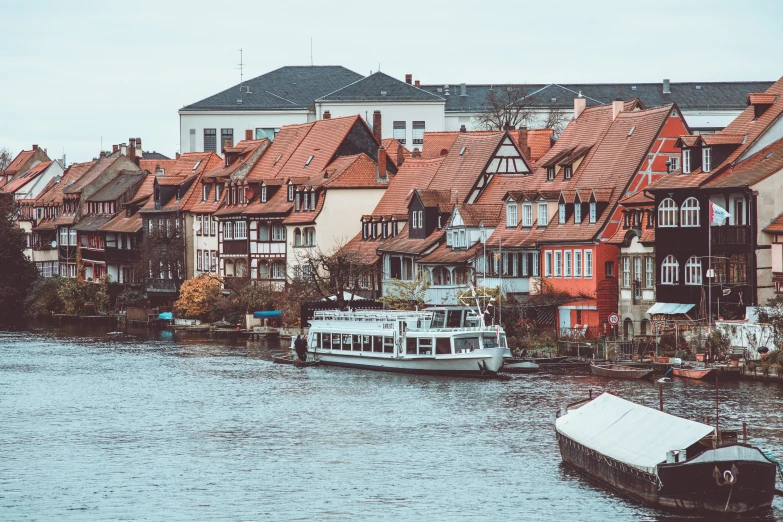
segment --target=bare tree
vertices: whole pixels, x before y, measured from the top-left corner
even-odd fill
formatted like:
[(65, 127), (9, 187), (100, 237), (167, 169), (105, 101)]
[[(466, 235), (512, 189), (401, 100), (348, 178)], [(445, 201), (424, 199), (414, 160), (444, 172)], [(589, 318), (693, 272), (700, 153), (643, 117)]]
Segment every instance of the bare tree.
[(546, 110), (539, 105), (535, 105), (527, 86), (523, 85), (505, 85), (491, 87), (486, 93), (486, 110), (477, 116), (479, 127), (485, 130), (502, 130), (524, 126), (530, 128), (550, 128), (555, 130), (555, 134), (559, 135), (570, 117), (561, 109), (550, 105)]
[(13, 155), (11, 151), (8, 147), (0, 147), (0, 171), (5, 170), (11, 163), (13, 159)]
[[(335, 247), (325, 253), (319, 246), (296, 250), (296, 264), (294, 272), (294, 279), (300, 283), (305, 282), (312, 291), (313, 297), (326, 299), (334, 298), (336, 306), (341, 310), (351, 305), (355, 297), (362, 289), (361, 280), (367, 278), (371, 278), (374, 270), (374, 266), (366, 264), (358, 253), (346, 249), (342, 243), (338, 243)], [(351, 294), (346, 300), (345, 293)]]

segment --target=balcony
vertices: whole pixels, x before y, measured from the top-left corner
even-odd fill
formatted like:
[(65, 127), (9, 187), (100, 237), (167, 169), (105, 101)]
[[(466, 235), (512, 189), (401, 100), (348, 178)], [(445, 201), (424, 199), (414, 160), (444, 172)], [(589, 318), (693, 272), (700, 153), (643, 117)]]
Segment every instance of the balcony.
[(137, 250), (110, 248), (105, 248), (105, 261), (115, 263), (135, 263), (138, 259), (138, 254)]
[(728, 226), (712, 227), (711, 232), (713, 245), (749, 245), (751, 240), (751, 227), (748, 225), (739, 225), (737, 226)]

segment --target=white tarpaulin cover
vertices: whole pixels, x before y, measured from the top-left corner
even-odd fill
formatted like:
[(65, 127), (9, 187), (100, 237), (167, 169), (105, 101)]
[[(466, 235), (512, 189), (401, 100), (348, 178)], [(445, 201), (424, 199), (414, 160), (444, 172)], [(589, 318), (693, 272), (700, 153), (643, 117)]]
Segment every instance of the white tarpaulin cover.
[(713, 432), (713, 427), (664, 413), (623, 399), (604, 392), (601, 396), (578, 408), (570, 411), (556, 420), (556, 428), (558, 432), (577, 442), (606, 456), (648, 472), (655, 474), (657, 464), (665, 462), (667, 451), (684, 449)]

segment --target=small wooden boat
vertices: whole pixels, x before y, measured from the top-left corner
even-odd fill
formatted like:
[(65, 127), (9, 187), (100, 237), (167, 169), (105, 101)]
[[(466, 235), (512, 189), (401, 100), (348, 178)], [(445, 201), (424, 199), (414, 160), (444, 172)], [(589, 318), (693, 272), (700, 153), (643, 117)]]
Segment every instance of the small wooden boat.
[(534, 373), (539, 371), (539, 365), (535, 363), (528, 361), (521, 360), (523, 361), (512, 362), (506, 361), (499, 371), (510, 373)]
[(707, 380), (714, 379), (715, 374), (715, 370), (711, 368), (702, 368), (686, 367), (680, 368), (674, 367), (672, 370), (672, 374), (678, 377), (702, 380)]
[(283, 364), (292, 365), (299, 367), (305, 367), (314, 366), (318, 365), (318, 361), (310, 360), (302, 361), (297, 358), (293, 358), (288, 356), (273, 356), (273, 363), (279, 364)]
[(591, 364), (591, 374), (605, 377), (625, 379), (641, 379), (646, 378), (652, 375), (653, 371), (652, 369), (627, 366), (616, 364), (609, 364), (601, 365)]

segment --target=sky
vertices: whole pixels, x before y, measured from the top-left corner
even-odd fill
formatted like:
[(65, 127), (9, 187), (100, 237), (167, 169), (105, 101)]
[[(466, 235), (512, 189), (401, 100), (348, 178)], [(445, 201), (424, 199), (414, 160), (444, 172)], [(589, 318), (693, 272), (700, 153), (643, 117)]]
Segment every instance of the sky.
[(27, 0), (23, 2), (0, 2), (0, 148), (7, 147), (14, 153), (38, 143), (53, 158), (67, 154), (67, 163), (86, 161), (131, 137), (142, 137), (143, 148), (173, 157), (179, 146), (179, 109), (239, 83), (240, 47), (243, 51), (245, 80), (286, 65), (308, 65), (317, 65), (342, 65), (363, 75), (379, 70), (402, 80), (407, 72), (423, 83), (626, 83), (696, 81), (778, 80), (783, 74), (782, 1), (641, 2), (613, 1), (550, 2), (416, 1), (379, 2), (355, 1), (272, 1), (221, 2), (196, 0), (69, 2)]

